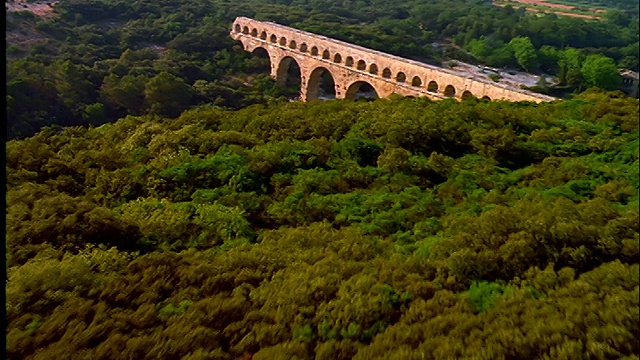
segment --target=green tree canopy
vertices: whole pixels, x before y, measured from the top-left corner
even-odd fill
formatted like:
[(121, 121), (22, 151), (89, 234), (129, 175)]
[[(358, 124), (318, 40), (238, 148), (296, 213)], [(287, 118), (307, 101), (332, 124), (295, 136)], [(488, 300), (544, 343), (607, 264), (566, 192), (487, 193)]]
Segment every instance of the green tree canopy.
[(144, 108), (145, 86), (148, 79), (146, 75), (127, 75), (120, 77), (113, 72), (104, 78), (100, 91), (100, 96), (103, 101), (114, 109), (121, 109), (130, 114), (137, 115), (142, 114)]
[(585, 83), (589, 86), (598, 87), (607, 90), (613, 90), (618, 89), (621, 84), (622, 79), (614, 60), (604, 55), (588, 55), (582, 66), (582, 73), (585, 79)]
[(514, 37), (509, 43), (514, 52), (515, 57), (518, 63), (523, 69), (527, 71), (531, 71), (535, 70), (538, 66), (538, 59), (535, 47), (533, 45), (530, 38), (526, 37)]
[[(638, 101), (593, 88), (571, 100), (540, 103), (488, 101), (436, 101), (396, 97), (372, 102), (334, 101), (272, 103), (231, 110), (211, 106), (185, 111), (178, 117), (131, 116), (97, 127), (48, 128), (31, 137), (7, 142), (6, 246), (7, 254), (7, 359), (325, 359), (330, 360), (371, 359), (634, 359), (640, 354), (638, 311)], [(181, 83), (166, 73), (156, 79), (158, 92), (175, 90), (166, 83)], [(100, 114), (99, 104), (84, 109), (91, 118)]]
[(151, 79), (146, 83), (144, 92), (146, 101), (152, 112), (160, 115), (172, 117), (178, 116), (182, 111), (188, 107), (192, 94), (190, 86), (184, 82), (184, 80), (167, 72), (163, 71)]

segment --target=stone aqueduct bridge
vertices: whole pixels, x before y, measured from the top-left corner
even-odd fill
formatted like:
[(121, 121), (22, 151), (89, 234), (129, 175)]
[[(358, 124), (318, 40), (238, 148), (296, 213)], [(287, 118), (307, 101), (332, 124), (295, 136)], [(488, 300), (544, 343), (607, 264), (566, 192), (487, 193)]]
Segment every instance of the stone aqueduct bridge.
[(386, 97), (393, 93), (408, 96), (426, 96), (432, 99), (441, 99), (449, 97), (463, 99), (469, 96), (498, 100), (542, 102), (556, 99), (548, 96), (510, 87), (481, 78), (477, 78), (446, 69), (410, 60), (270, 22), (262, 22), (244, 17), (237, 17), (233, 23), (230, 35), (233, 39), (241, 41), (245, 50), (251, 52), (259, 48), (266, 50), (269, 55), (271, 67), (271, 76), (281, 83), (286, 82), (290, 65), (294, 61), (299, 65), (301, 81), (300, 97), (302, 101), (317, 99), (320, 80), (326, 70), (334, 80), (336, 98), (353, 99), (362, 84), (366, 83), (372, 86), (379, 97)]

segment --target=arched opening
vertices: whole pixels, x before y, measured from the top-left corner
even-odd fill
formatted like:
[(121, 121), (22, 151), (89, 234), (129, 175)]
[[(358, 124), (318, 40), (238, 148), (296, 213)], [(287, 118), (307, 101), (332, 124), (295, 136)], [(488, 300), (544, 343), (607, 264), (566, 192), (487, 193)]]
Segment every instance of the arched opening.
[(340, 54), (335, 54), (333, 61), (333, 62), (337, 63), (341, 63), (342, 62), (342, 58)]
[(482, 99), (483, 100), (491, 101), (491, 98), (488, 96), (483, 96)]
[(263, 31), (260, 36), (260, 39), (265, 40), (267, 39), (267, 35), (266, 31)]
[(324, 50), (322, 56), (323, 59), (328, 59), (330, 58), (330, 54), (328, 50)]
[(271, 70), (270, 57), (268, 52), (265, 48), (261, 47), (256, 47), (251, 53), (249, 59), (245, 63), (250, 72), (255, 73), (265, 73), (269, 74)]
[(277, 36), (274, 34), (272, 34), (270, 38), (270, 42), (272, 43), (276, 43), (277, 41)]
[(300, 92), (301, 86), (301, 73), (299, 65), (296, 60), (291, 57), (285, 57), (279, 62), (276, 74), (276, 81), (287, 88), (287, 94), (290, 98), (294, 98), (298, 97)]
[(455, 93), (455, 88), (451, 85), (447, 85), (445, 88), (444, 92), (444, 96), (447, 97), (454, 97), (456, 92)]
[(306, 44), (305, 43), (301, 44), (301, 45), (299, 49), (301, 52), (305, 52), (306, 53), (308, 49)]
[(238, 24), (236, 24), (235, 27), (235, 32), (241, 32), (241, 26)]
[(251, 32), (251, 36), (256, 37), (257, 37), (258, 33), (257, 29), (255, 28), (253, 28)]
[(475, 98), (475, 97), (470, 91), (466, 90), (462, 93), (461, 98), (462, 100), (466, 100)]
[(391, 78), (391, 70), (389, 68), (385, 68), (382, 73), (382, 77), (385, 78)]
[(378, 68), (376, 64), (371, 64), (369, 68), (369, 73), (374, 74), (372, 75), (377, 75), (378, 73)]
[(354, 62), (353, 58), (350, 56), (349, 55), (346, 59), (345, 64), (347, 66), (352, 67)]
[(439, 92), (438, 91), (438, 84), (434, 81), (430, 81), (428, 84), (427, 91), (435, 93)]
[(325, 68), (319, 67), (314, 69), (310, 75), (308, 80), (306, 97), (307, 101), (319, 99), (321, 100), (334, 99), (336, 98), (335, 88), (335, 84), (332, 74)]
[(287, 39), (284, 37), (283, 36), (280, 40), (279, 44), (282, 46), (286, 46), (287, 42)]
[(366, 65), (365, 61), (361, 60), (360, 59), (357, 63), (357, 70), (366, 70)]
[(403, 72), (399, 72), (396, 77), (396, 81), (399, 82), (404, 83), (406, 80), (406, 76)]
[(249, 28), (246, 26), (244, 26), (242, 31), (244, 35), (245, 34), (249, 34)]
[(422, 85), (422, 81), (421, 80), (418, 76), (414, 76), (412, 80), (411, 85), (415, 87), (420, 87)]
[(367, 100), (379, 98), (377, 93), (373, 86), (366, 82), (362, 81), (358, 81), (353, 83), (349, 86), (345, 95), (346, 99), (354, 100), (363, 99)]
[(291, 42), (290, 40), (289, 46), (290, 48), (295, 49), (296, 49), (297, 45), (295, 41), (293, 39)]
[(313, 46), (311, 50), (311, 55), (316, 56), (318, 55), (318, 48), (315, 46)]

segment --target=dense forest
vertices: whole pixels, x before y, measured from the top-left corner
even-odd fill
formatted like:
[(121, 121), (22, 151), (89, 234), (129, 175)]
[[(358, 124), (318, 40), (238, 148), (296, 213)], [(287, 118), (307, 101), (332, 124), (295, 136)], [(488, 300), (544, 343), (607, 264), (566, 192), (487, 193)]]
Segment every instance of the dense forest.
[[(44, 18), (28, 12), (7, 12), (6, 83), (7, 139), (6, 146), (6, 334), (8, 359), (213, 359), (217, 360), (282, 359), (638, 359), (640, 355), (639, 270), (639, 102), (616, 90), (620, 83), (619, 67), (638, 71), (638, 0), (581, 0), (610, 8), (602, 20), (594, 21), (495, 6), (489, 0), (367, 0), (357, 1), (299, 0), (233, 1), (223, 0), (59, 0)], [(454, 60), (555, 76), (554, 84), (539, 84), (534, 90), (560, 97), (559, 101), (542, 103), (413, 98), (295, 102), (297, 87), (278, 85), (268, 76), (269, 60), (247, 52), (229, 37), (229, 27), (237, 15), (270, 21), (443, 67)]]
[(638, 101), (616, 92), (589, 90), (569, 100), (541, 104), (396, 98), (372, 101), (274, 102), (233, 110), (206, 104), (172, 118), (151, 114), (125, 117), (116, 122), (99, 126), (47, 128), (32, 137), (7, 142), (7, 359), (437, 359), (639, 359), (639, 340)]
[(355, 2), (292, 0), (244, 1), (210, 0), (143, 0), (134, 2), (119, 0), (61, 0), (54, 5), (51, 17), (38, 17), (29, 12), (7, 12), (6, 83), (7, 129), (9, 138), (24, 138), (49, 125), (100, 125), (130, 115), (178, 116), (183, 110), (210, 103), (230, 109), (239, 109), (253, 104), (283, 101), (295, 95), (295, 89), (279, 87), (268, 76), (264, 59), (247, 54), (228, 35), (230, 25), (237, 15), (279, 23), (405, 57), (439, 65), (454, 59), (492, 66), (553, 74), (558, 79), (551, 87), (542, 83), (533, 89), (565, 98), (594, 86), (614, 91), (620, 84), (619, 67), (638, 71), (638, 0), (631, 0), (635, 7), (627, 7), (628, 0), (611, 3), (603, 21), (593, 21), (553, 15), (532, 15), (521, 9), (494, 7), (490, 1), (449, 0), (419, 1), (368, 0)]

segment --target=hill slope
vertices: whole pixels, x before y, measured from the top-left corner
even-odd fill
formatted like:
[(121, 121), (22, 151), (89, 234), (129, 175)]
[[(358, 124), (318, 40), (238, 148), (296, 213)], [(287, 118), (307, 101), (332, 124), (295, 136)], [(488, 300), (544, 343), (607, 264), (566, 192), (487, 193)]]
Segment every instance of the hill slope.
[(81, 358), (168, 359), (314, 359), (571, 358), (632, 358), (640, 355), (638, 312), (638, 101), (611, 94), (588, 92), (573, 100), (545, 104), (397, 99), (362, 102), (334, 101), (253, 106), (235, 112), (207, 107), (189, 111), (172, 120), (152, 116), (130, 117), (96, 128), (47, 129), (33, 137), (7, 143), (8, 194), (7, 223), (7, 335), (9, 359), (64, 358), (72, 354)]

